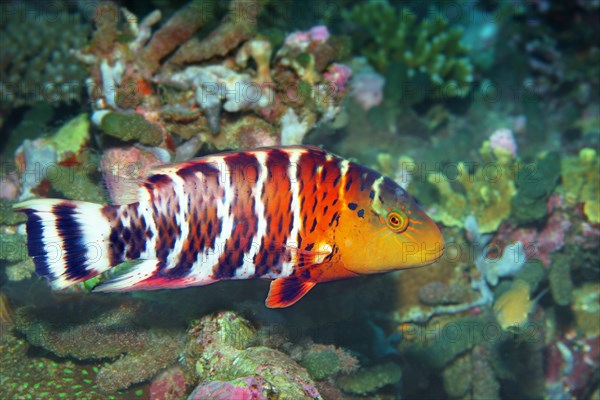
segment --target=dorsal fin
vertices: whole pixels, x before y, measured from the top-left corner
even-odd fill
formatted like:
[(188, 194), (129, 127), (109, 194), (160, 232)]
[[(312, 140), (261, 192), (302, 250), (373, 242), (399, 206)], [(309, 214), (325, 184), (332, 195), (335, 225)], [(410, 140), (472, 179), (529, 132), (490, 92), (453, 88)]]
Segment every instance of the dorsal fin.
[(303, 280), (297, 277), (290, 277), (286, 278), (279, 278), (271, 282), (269, 293), (265, 303), (268, 308), (284, 308), (292, 305), (302, 298), (305, 294), (315, 286), (317, 282)]

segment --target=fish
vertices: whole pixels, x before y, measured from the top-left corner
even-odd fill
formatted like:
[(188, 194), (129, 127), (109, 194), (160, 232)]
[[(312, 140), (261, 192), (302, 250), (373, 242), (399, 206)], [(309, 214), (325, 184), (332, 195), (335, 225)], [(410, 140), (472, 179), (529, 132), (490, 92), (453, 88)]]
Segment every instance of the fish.
[(546, 293), (548, 289), (543, 290), (536, 298), (531, 299), (531, 287), (526, 281), (516, 278), (511, 287), (498, 298), (495, 302), (493, 308), (496, 318), (501, 328), (506, 331), (518, 331), (518, 329), (526, 325), (530, 314), (534, 311), (536, 305), (540, 299)]
[(264, 279), (271, 281), (266, 306), (270, 308), (288, 307), (297, 302), (318, 283), (428, 265), (440, 258), (445, 246), (440, 229), (407, 192), (392, 180), (373, 170), (313, 146), (277, 146), (245, 151), (220, 153), (183, 162), (155, 167), (136, 182), (136, 194), (128, 204), (99, 204), (63, 199), (30, 199), (15, 205), (16, 209), (26, 213), (27, 249), (35, 264), (37, 274), (47, 279), (53, 290), (63, 290), (77, 284), (108, 275), (109, 280), (102, 280), (92, 290), (99, 292), (123, 292), (137, 290), (173, 289), (207, 285), (224, 280)]

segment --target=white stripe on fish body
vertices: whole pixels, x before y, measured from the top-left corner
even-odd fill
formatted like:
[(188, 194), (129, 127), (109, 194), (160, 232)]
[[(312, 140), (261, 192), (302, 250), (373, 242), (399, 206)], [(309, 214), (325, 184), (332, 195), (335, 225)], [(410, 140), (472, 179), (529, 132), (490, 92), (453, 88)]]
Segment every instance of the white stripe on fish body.
[[(293, 218), (292, 228), (286, 241), (287, 248), (298, 248), (298, 234), (301, 226), (300, 203), (299, 193), (298, 170), (298, 163), (301, 156), (305, 151), (295, 149), (288, 152), (290, 166), (288, 169), (288, 178), (290, 181), (290, 187), (292, 194), (292, 199), (291, 204), (292, 210), (287, 210), (292, 212)], [(286, 277), (292, 275), (296, 261), (295, 257), (291, 257), (289, 261), (284, 261), (281, 269), (280, 277)]]
[[(234, 188), (231, 186), (229, 178), (222, 184), (219, 176), (219, 187), (223, 188), (224, 193), (221, 199), (216, 198), (215, 201), (217, 218), (220, 220), (221, 230), (215, 240), (213, 249), (209, 248), (208, 242), (192, 267), (190, 273), (186, 276), (202, 282), (209, 281), (214, 281), (213, 276), (213, 268), (218, 264), (220, 256), (224, 253), (226, 240), (230, 237), (233, 230), (233, 225), (234, 219), (231, 211), (234, 194)], [(223, 170), (219, 168), (219, 175), (223, 174)]]
[(344, 159), (339, 162), (340, 176), (341, 177), (339, 185), (338, 197), (341, 203), (345, 205), (346, 204), (345, 197), (346, 176), (349, 168), (349, 161)]
[(243, 256), (243, 265), (236, 270), (233, 279), (245, 279), (249, 278), (255, 274), (256, 268), (254, 261), (255, 256), (261, 249), (260, 247), (267, 230), (267, 222), (265, 216), (265, 207), (262, 198), (262, 192), (265, 185), (268, 174), (267, 167), (267, 153), (263, 151), (257, 151), (253, 153), (257, 160), (259, 167), (257, 180), (253, 188), (252, 195), (255, 201), (254, 205), (254, 213), (257, 219), (257, 230), (251, 242), (251, 245), (248, 253)]
[(156, 259), (156, 245), (158, 238), (158, 230), (156, 225), (155, 216), (153, 212), (153, 208), (150, 202), (151, 197), (150, 194), (146, 188), (140, 188), (139, 195), (138, 211), (140, 218), (144, 218), (147, 228), (153, 234), (149, 240), (146, 236), (146, 245), (144, 250), (140, 254), (140, 259), (145, 259), (152, 260)]
[(78, 213), (73, 217), (78, 222), (83, 233), (83, 240), (87, 250), (86, 261), (86, 270), (94, 272), (94, 274), (101, 274), (110, 268), (108, 257), (109, 251), (109, 238), (111, 230), (111, 226), (103, 214), (99, 205), (81, 202), (76, 204)]
[(166, 271), (176, 266), (178, 261), (182, 254), (183, 245), (187, 239), (189, 232), (189, 225), (188, 220), (189, 206), (188, 202), (189, 196), (188, 192), (184, 187), (184, 180), (176, 174), (169, 174), (173, 185), (175, 195), (179, 205), (179, 211), (175, 216), (177, 226), (179, 227), (180, 233), (177, 237), (173, 247), (170, 251), (166, 263)]

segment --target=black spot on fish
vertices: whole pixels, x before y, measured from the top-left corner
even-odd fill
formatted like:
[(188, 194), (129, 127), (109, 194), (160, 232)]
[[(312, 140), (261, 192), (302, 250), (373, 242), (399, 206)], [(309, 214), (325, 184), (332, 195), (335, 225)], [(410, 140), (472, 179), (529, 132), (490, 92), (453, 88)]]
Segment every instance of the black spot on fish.
[(336, 211), (333, 215), (329, 223), (330, 228), (331, 227), (338, 217), (338, 212)]
[(359, 213), (357, 213), (360, 218), (363, 218), (364, 217), (364, 213), (365, 213), (364, 209), (362, 209), (357, 212)]
[(349, 178), (346, 183), (345, 187), (345, 191), (348, 191), (350, 188), (353, 182), (352, 178)]
[(348, 203), (348, 208), (351, 210), (355, 210), (357, 208), (357, 204), (355, 203)]
[(369, 194), (369, 197), (371, 200), (374, 199), (375, 193), (372, 189)]

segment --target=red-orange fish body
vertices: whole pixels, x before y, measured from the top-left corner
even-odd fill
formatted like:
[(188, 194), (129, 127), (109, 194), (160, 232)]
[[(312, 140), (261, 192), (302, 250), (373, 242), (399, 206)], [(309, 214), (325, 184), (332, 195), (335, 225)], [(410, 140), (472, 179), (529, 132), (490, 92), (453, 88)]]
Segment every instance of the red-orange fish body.
[(340, 158), (318, 148), (298, 146), (259, 149), (251, 151), (224, 153), (155, 169), (139, 186), (135, 203), (124, 205), (98, 205), (74, 201), (45, 199), (31, 200), (17, 205), (29, 216), (27, 224), (29, 251), (35, 262), (38, 274), (48, 277), (54, 289), (61, 289), (94, 277), (125, 261), (139, 260), (131, 269), (96, 288), (100, 291), (120, 291), (174, 288), (203, 285), (226, 279), (273, 279), (267, 302), (268, 307), (284, 307), (295, 303), (317, 283), (367, 274), (425, 265), (435, 261), (443, 251), (443, 239), (436, 225), (400, 186), (377, 172)]

